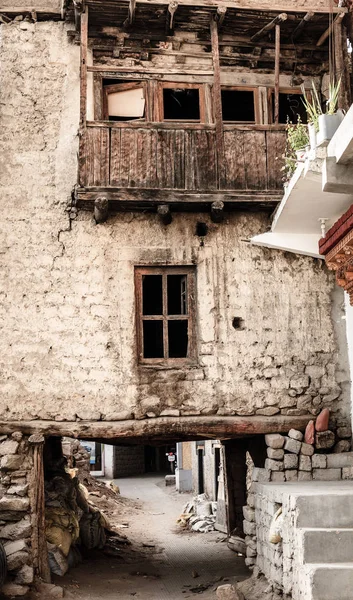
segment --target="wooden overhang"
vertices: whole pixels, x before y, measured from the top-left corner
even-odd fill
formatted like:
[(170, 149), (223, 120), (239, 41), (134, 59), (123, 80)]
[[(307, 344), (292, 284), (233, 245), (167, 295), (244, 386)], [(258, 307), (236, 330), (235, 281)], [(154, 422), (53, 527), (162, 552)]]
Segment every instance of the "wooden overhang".
[[(285, 144), (285, 127), (278, 124), (279, 111), (280, 73), (293, 73), (294, 66), (303, 74), (318, 75), (328, 70), (328, 40), (332, 18), (324, 5), (312, 6), (293, 4), (288, 12), (283, 12), (284, 6), (257, 5), (251, 2), (241, 6), (234, 2), (192, 1), (183, 2), (158, 0), (152, 2), (129, 0), (88, 0), (82, 7), (80, 30), (71, 34), (81, 40), (81, 109), (79, 183), (75, 195), (77, 206), (94, 210), (100, 223), (111, 210), (157, 210), (162, 205), (173, 210), (209, 210), (220, 219), (221, 205), (226, 209), (261, 207), (271, 210), (283, 196), (281, 167)], [(142, 121), (115, 122), (98, 120), (86, 122), (88, 73), (95, 77), (95, 99), (104, 79), (127, 78), (158, 81), (167, 75), (178, 74), (178, 82), (199, 81), (203, 77), (210, 77), (209, 120), (197, 122), (161, 122), (151, 110)], [(222, 120), (221, 95), (222, 72), (230, 74), (232, 67), (240, 67), (260, 73), (273, 73), (274, 105), (274, 125), (225, 124)], [(179, 57), (175, 67), (154, 64), (151, 58), (154, 54)], [(199, 48), (193, 53), (188, 35), (186, 52), (180, 50), (182, 32), (192, 35)], [(337, 19), (341, 21), (347, 9), (337, 7)], [(208, 67), (196, 65), (200, 57), (210, 60)], [(93, 64), (87, 64), (88, 46), (93, 50)], [(195, 66), (184, 65), (187, 56)], [(157, 87), (150, 93), (155, 97)]]

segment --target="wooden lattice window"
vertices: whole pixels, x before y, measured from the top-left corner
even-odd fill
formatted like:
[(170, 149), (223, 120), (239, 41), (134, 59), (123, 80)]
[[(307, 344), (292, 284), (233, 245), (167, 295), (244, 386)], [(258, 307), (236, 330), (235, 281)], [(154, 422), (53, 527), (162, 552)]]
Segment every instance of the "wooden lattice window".
[(179, 365), (194, 362), (196, 358), (195, 313), (195, 269), (191, 267), (142, 267), (135, 270), (137, 322), (137, 337), (139, 362), (145, 364), (174, 364)]

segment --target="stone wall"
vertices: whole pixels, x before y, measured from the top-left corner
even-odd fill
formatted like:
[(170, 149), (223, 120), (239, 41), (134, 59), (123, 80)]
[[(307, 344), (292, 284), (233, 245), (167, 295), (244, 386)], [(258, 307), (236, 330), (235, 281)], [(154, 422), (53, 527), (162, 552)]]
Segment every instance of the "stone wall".
[(6, 552), (9, 577), (3, 591), (7, 595), (24, 595), (28, 590), (28, 586), (33, 582), (34, 574), (31, 541), (30, 487), (31, 483), (31, 472), (33, 465), (32, 455), (28, 439), (18, 432), (8, 436), (0, 436), (0, 465), (1, 469), (0, 482), (0, 539), (3, 544)]
[[(230, 213), (222, 224), (213, 224), (206, 214), (176, 214), (171, 226), (163, 227), (154, 214), (129, 213), (112, 216), (104, 225), (96, 226), (91, 214), (68, 209), (77, 174), (77, 135), (79, 104), (79, 48), (68, 43), (67, 26), (60, 22), (2, 24), (1, 47), (1, 103), (3, 107), (1, 126), (1, 150), (5, 167), (1, 173), (2, 192), (1, 311), (5, 317), (0, 347), (5, 373), (1, 386), (1, 419), (114, 420), (164, 415), (218, 414), (223, 415), (315, 415), (327, 404), (341, 419), (349, 416), (345, 339), (337, 335), (341, 327), (341, 296), (331, 305), (334, 280), (320, 261), (251, 246), (246, 240), (269, 227), (269, 217), (262, 212)], [(194, 367), (177, 369), (141, 367), (136, 360), (134, 266), (143, 264), (197, 266), (198, 365)], [(197, 222), (206, 221), (210, 231), (203, 240), (195, 234)], [(233, 328), (234, 316), (240, 318), (241, 328)]]

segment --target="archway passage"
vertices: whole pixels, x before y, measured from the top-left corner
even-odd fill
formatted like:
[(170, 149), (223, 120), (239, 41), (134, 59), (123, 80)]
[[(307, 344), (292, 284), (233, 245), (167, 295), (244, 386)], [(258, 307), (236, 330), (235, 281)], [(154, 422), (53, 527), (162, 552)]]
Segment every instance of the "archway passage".
[[(72, 546), (65, 556), (69, 569), (54, 569), (53, 581), (66, 589), (70, 597), (80, 600), (94, 600), (139, 597), (145, 600), (190, 598), (202, 593), (204, 600), (213, 599), (215, 588), (225, 582), (235, 583), (248, 577), (250, 573), (245, 565), (245, 556), (231, 549), (227, 542), (231, 534), (244, 539), (242, 508), (246, 503), (247, 453), (251, 451), (253, 460), (259, 464), (265, 460), (262, 435), (225, 440), (210, 440), (174, 443), (169, 439), (146, 445), (135, 439), (128, 443), (112, 446), (101, 439), (97, 442), (84, 440), (71, 440), (81, 451), (76, 455), (80, 460), (72, 461), (68, 447), (70, 440), (54, 437), (47, 438), (44, 451), (44, 459), (47, 536), (48, 540), (48, 522), (55, 529), (63, 525), (61, 507), (65, 505), (70, 507), (65, 516), (71, 514), (73, 490), (63, 492), (68, 484), (67, 473), (81, 466), (83, 453), (91, 456), (91, 471), (96, 477), (88, 476), (88, 462), (80, 481), (86, 485), (76, 486), (77, 498), (84, 488), (91, 515), (85, 514), (85, 501), (77, 499), (79, 531), (74, 534), (71, 528)], [(101, 540), (98, 525), (100, 520), (95, 511), (100, 511), (109, 522)], [(52, 536), (49, 555), (51, 566), (58, 558), (56, 538)], [(109, 470), (114, 480), (97, 479)], [(64, 472), (64, 454), (69, 460), (69, 468)], [(115, 456), (114, 465), (104, 462), (109, 456)], [(59, 510), (60, 525), (56, 521), (56, 514)], [(112, 490), (118, 493), (113, 503)], [(90, 544), (95, 535), (98, 541)], [(188, 486), (186, 476), (189, 472)]]

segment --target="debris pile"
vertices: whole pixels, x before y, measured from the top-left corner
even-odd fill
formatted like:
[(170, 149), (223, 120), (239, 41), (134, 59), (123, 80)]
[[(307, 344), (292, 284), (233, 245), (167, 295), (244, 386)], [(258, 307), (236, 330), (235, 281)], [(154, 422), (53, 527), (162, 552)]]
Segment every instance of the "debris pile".
[(214, 531), (215, 527), (217, 507), (217, 502), (213, 502), (207, 499), (206, 494), (201, 494), (196, 496), (184, 506), (183, 511), (177, 522), (180, 526), (185, 528), (187, 527), (193, 531), (203, 533)]

